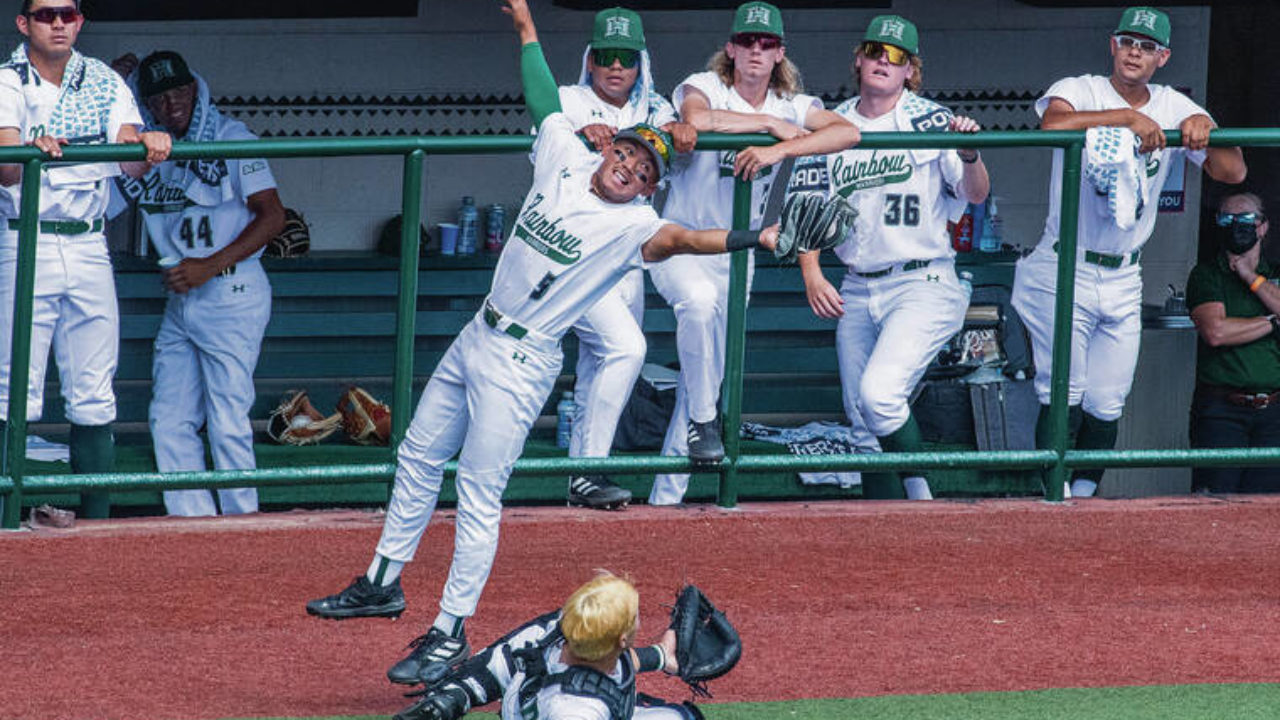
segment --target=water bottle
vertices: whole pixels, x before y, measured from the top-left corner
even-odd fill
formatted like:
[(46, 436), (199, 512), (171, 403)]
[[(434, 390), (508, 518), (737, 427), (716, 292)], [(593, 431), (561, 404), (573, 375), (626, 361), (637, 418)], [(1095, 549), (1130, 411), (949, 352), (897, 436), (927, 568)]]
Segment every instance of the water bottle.
[(558, 448), (569, 448), (572, 433), (573, 419), (576, 409), (573, 392), (565, 391), (557, 406), (557, 430), (556, 435)]
[(970, 252), (973, 248), (973, 236), (975, 228), (973, 211), (974, 205), (971, 204), (965, 212), (951, 227), (952, 248), (958, 253)]
[(972, 279), (973, 281), (973, 274), (969, 271), (961, 271), (959, 274), (959, 281), (968, 296), (972, 296), (973, 288)]
[(470, 255), (476, 253), (479, 214), (472, 196), (463, 196), (462, 205), (459, 211), (457, 254), (462, 255)]
[(1003, 242), (1003, 222), (998, 213), (995, 196), (989, 196), (987, 200), (988, 207), (985, 215), (979, 249), (983, 252), (1000, 252)]

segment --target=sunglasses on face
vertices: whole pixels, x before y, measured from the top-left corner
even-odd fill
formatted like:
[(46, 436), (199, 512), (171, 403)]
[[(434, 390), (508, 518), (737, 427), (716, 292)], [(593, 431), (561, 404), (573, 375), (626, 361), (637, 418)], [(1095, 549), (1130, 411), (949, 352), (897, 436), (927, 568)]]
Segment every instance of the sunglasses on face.
[(1137, 48), (1145, 54), (1152, 54), (1167, 49), (1163, 45), (1153, 40), (1125, 35), (1120, 35), (1115, 37), (1120, 48), (1127, 49)]
[(639, 51), (624, 49), (593, 49), (592, 54), (593, 63), (599, 67), (611, 67), (615, 61), (619, 62), (623, 68), (633, 68), (639, 63), (640, 55)]
[(28, 17), (39, 23), (48, 24), (52, 24), (55, 19), (59, 19), (65, 24), (73, 24), (79, 20), (81, 16), (80, 12), (73, 6), (68, 6), (64, 7), (48, 7), (40, 8), (28, 13)]
[(890, 64), (897, 66), (906, 65), (910, 59), (910, 53), (899, 47), (878, 42), (868, 41), (861, 44), (860, 49), (862, 55), (871, 60), (879, 60), (883, 55)]
[(749, 49), (758, 44), (761, 50), (766, 51), (778, 49), (782, 44), (781, 38), (773, 35), (758, 33), (740, 33), (732, 36), (730, 41), (735, 45), (745, 49)]
[(1223, 227), (1228, 227), (1236, 223), (1259, 225), (1263, 219), (1261, 215), (1255, 212), (1229, 213), (1222, 212), (1217, 214), (1216, 221), (1218, 226)]

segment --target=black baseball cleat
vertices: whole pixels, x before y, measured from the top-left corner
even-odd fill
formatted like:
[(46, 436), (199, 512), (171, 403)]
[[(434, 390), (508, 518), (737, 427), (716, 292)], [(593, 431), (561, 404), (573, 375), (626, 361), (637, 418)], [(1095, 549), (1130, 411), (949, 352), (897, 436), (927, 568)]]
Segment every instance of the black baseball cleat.
[(602, 475), (590, 475), (586, 476), (576, 476), (570, 479), (567, 496), (569, 505), (608, 510), (622, 510), (632, 499), (632, 493)]
[(688, 455), (691, 461), (698, 464), (711, 464), (718, 463), (723, 460), (725, 452), (721, 437), (720, 423), (717, 419), (707, 422), (690, 421), (688, 427)]
[(387, 677), (391, 682), (408, 685), (424, 684), (431, 685), (440, 681), (454, 667), (465, 660), (470, 656), (471, 650), (465, 635), (465, 630), (457, 637), (451, 636), (433, 626), (426, 634), (414, 639), (409, 645), (411, 652), (387, 671)]
[(361, 617), (382, 617), (397, 618), (405, 611), (406, 604), (398, 576), (389, 586), (375, 586), (362, 574), (340, 593), (307, 602), (306, 609), (308, 614), (336, 620)]

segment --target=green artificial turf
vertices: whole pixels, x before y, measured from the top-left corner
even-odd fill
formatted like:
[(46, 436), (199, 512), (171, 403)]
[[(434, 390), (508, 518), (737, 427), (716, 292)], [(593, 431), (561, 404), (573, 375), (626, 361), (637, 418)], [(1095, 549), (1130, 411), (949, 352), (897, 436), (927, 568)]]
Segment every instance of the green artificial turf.
[[(1040, 691), (810, 700), (761, 703), (710, 704), (701, 706), (708, 720), (1273, 720), (1280, 716), (1280, 684), (1239, 684), (1235, 685), (1191, 685), (1087, 689), (1057, 689)], [(312, 720), (377, 720), (386, 716), (345, 716)], [(489, 713), (474, 713), (468, 716), (477, 720), (496, 717)]]

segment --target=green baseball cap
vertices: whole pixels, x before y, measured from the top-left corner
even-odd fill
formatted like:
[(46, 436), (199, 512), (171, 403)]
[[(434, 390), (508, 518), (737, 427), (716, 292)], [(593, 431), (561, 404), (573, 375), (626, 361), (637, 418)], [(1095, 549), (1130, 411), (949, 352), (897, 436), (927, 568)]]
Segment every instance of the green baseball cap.
[(1168, 15), (1164, 12), (1156, 8), (1144, 6), (1126, 8), (1117, 28), (1113, 34), (1136, 34), (1148, 37), (1167, 47), (1170, 47), (1171, 25)]
[(640, 16), (633, 11), (619, 7), (599, 11), (595, 17), (591, 45), (592, 49), (610, 49), (643, 50), (646, 46), (643, 28)]
[(780, 11), (777, 7), (769, 3), (760, 1), (755, 1), (742, 4), (737, 8), (732, 28), (732, 34), (747, 33), (757, 33), (774, 35), (780, 38), (784, 37), (783, 24)]
[(913, 55), (919, 55), (918, 31), (913, 23), (898, 15), (880, 15), (873, 18), (869, 24), (863, 41), (878, 42), (899, 47)]
[(627, 139), (634, 141), (647, 148), (653, 157), (658, 168), (659, 180), (666, 176), (673, 151), (673, 143), (672, 136), (665, 131), (646, 123), (641, 123), (622, 130), (615, 135), (614, 140)]

